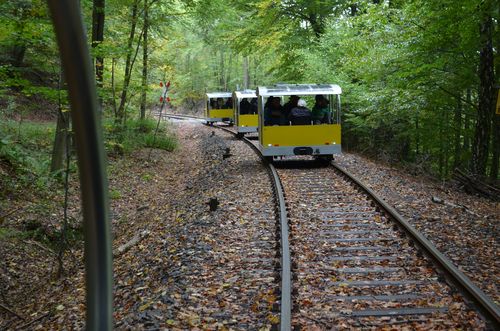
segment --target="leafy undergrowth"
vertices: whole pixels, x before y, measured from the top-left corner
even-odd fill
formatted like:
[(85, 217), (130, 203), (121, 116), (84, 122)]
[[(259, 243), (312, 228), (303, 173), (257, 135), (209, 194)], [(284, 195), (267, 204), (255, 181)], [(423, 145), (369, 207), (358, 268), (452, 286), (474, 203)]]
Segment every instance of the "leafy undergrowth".
[[(82, 220), (80, 207), (78, 178), (75, 160), (71, 163), (68, 214), (66, 229), (64, 232), (65, 242), (69, 249), (62, 250), (64, 186), (60, 175), (49, 173), (50, 158), (55, 128), (54, 123), (1, 120), (0, 125), (0, 257), (0, 330), (21, 327), (30, 329), (34, 326), (28, 323), (39, 319), (51, 319), (52, 315), (65, 309), (65, 293), (69, 293), (67, 300), (79, 303), (75, 298), (79, 295), (67, 289), (72, 288), (74, 279), (70, 275), (81, 276), (83, 239), (81, 226)], [(113, 145), (113, 141), (120, 145), (116, 154), (116, 148), (107, 150), (110, 156), (111, 182), (118, 172), (123, 170), (122, 161), (132, 167), (138, 167), (148, 161), (150, 148), (147, 157), (139, 161), (130, 155), (147, 146), (155, 146), (159, 148), (152, 150), (150, 163), (155, 160), (155, 156), (176, 149), (177, 141), (167, 126), (161, 124), (157, 137), (153, 139), (156, 122), (149, 120), (143, 122), (129, 121), (128, 126), (121, 131), (116, 130), (104, 133), (108, 147)], [(111, 186), (110, 195), (114, 203), (119, 203), (121, 195), (120, 190)], [(145, 185), (149, 185), (147, 174), (139, 178)], [(83, 303), (78, 308), (79, 313), (84, 310)], [(76, 292), (82, 294), (82, 286)]]

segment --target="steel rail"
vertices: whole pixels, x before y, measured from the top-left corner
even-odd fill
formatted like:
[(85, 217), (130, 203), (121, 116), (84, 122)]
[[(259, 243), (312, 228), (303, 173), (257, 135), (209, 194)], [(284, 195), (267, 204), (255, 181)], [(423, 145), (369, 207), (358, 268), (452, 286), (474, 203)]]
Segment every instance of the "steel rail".
[[(292, 329), (291, 324), (291, 294), (292, 290), (291, 269), (291, 260), (289, 240), (288, 218), (282, 184), (278, 174), (273, 164), (269, 163), (258, 148), (248, 138), (241, 138), (245, 143), (253, 149), (255, 153), (259, 156), (267, 168), (272, 181), (276, 196), (279, 209), (280, 236), (281, 262), (281, 279), (280, 314), (280, 331), (288, 331)], [(164, 113), (163, 116), (171, 118), (186, 119), (202, 119), (199, 117)], [(224, 127), (217, 125), (212, 126), (231, 134), (236, 137), (236, 132)]]
[(424, 251), (441, 269), (445, 271), (450, 281), (455, 285), (459, 287), (468, 299), (472, 300), (483, 315), (491, 324), (494, 329), (500, 329), (500, 308), (480, 289), (463, 273), (445, 256), (421, 233), (417, 230), (402, 216), (392, 207), (379, 197), (375, 192), (365, 185), (346, 170), (333, 162), (332, 166), (344, 175), (357, 185), (364, 191), (388, 214), (390, 218), (394, 219), (399, 225)]
[[(242, 140), (254, 150), (268, 168), (268, 171), (272, 180), (279, 208), (279, 213), (281, 248), (281, 286), (280, 309), (280, 331), (288, 331), (292, 329), (291, 324), (291, 293), (292, 289), (291, 274), (291, 260), (289, 238), (288, 218), (282, 184), (276, 169), (272, 163), (268, 162), (259, 149), (248, 139), (243, 137)], [(232, 134), (236, 137), (236, 132), (233, 131), (225, 127), (214, 125), (214, 127), (221, 129)]]
[(82, 206), (84, 223), (86, 282), (86, 330), (111, 330), (113, 322), (112, 291), (113, 287), (112, 274), (112, 256), (111, 229), (109, 219), (108, 186), (105, 163), (104, 147), (102, 137), (94, 75), (91, 65), (91, 60), (85, 35), (79, 2), (75, 0), (62, 1), (56, 0), (48, 0), (50, 10), (56, 34), (65, 75), (68, 86), (70, 103), (76, 142), (81, 189)]

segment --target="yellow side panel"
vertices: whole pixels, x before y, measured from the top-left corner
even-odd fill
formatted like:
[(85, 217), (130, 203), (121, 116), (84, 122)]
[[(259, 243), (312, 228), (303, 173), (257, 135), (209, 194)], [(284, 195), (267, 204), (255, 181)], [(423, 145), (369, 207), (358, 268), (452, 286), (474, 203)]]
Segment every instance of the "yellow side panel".
[(233, 118), (233, 109), (212, 109), (210, 110), (209, 111), (209, 118)]
[(256, 114), (249, 114), (251, 115), (246, 114), (244, 115), (240, 115), (239, 117), (239, 121), (238, 126), (243, 126), (247, 127), (250, 126), (257, 127), (258, 125), (258, 115)]
[(322, 125), (290, 126), (264, 126), (262, 134), (262, 145), (265, 147), (270, 145), (277, 146), (307, 146), (331, 144), (341, 144), (341, 126), (338, 124), (320, 124)]

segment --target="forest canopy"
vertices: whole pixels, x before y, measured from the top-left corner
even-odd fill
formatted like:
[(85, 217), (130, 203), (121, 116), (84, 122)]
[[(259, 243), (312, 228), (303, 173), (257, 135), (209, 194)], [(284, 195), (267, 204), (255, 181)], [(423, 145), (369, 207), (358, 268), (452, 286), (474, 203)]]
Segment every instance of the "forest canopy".
[[(498, 178), (500, 147), (500, 116), (495, 111), (499, 82), (499, 5), (497, 0), (370, 0), (354, 1), (332, 0), (212, 0), (80, 0), (94, 61), (96, 78), (104, 115), (122, 125), (130, 118), (147, 116), (149, 110), (159, 105), (160, 81), (171, 81), (171, 104), (181, 112), (196, 112), (201, 109), (204, 92), (241, 89), (277, 83), (336, 83), (343, 88), (343, 146), (345, 151), (357, 151), (392, 162), (402, 162), (421, 172), (430, 172), (442, 178), (449, 178), (457, 167), (483, 177)], [(66, 92), (46, 1), (39, 0), (2, 1), (0, 9), (0, 96), (3, 116), (17, 116), (21, 113), (41, 112), (40, 105), (45, 105), (49, 113), (62, 116), (56, 105)]]

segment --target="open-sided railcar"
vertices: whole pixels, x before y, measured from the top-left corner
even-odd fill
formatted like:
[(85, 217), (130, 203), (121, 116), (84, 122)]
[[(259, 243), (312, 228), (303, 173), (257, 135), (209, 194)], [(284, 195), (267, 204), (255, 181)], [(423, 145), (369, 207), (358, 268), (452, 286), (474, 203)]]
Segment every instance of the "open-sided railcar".
[[(272, 86), (258, 86), (256, 93), (258, 98), (259, 118), (258, 126), (259, 136), (259, 147), (265, 157), (272, 160), (274, 157), (298, 155), (308, 155), (330, 159), (336, 154), (341, 153), (341, 122), (340, 124), (341, 110), (340, 95), (342, 92), (340, 86), (331, 84), (281, 84)], [(270, 125), (265, 122), (265, 106), (266, 102), (269, 97), (281, 97), (296, 96), (310, 101), (317, 96), (322, 96), (328, 100), (328, 107), (329, 117), (328, 121), (318, 124), (309, 123), (304, 125), (294, 125), (286, 118), (278, 125)]]
[(241, 137), (246, 133), (250, 133), (257, 132), (258, 124), (258, 118), (257, 97), (254, 90), (245, 90), (241, 91), (237, 91), (233, 92), (233, 100), (234, 116), (237, 134)]
[(208, 124), (211, 124), (215, 122), (226, 122), (233, 123), (234, 119), (234, 114), (231, 100), (232, 94), (229, 92), (216, 92), (212, 93), (206, 93), (205, 115), (205, 119)]

